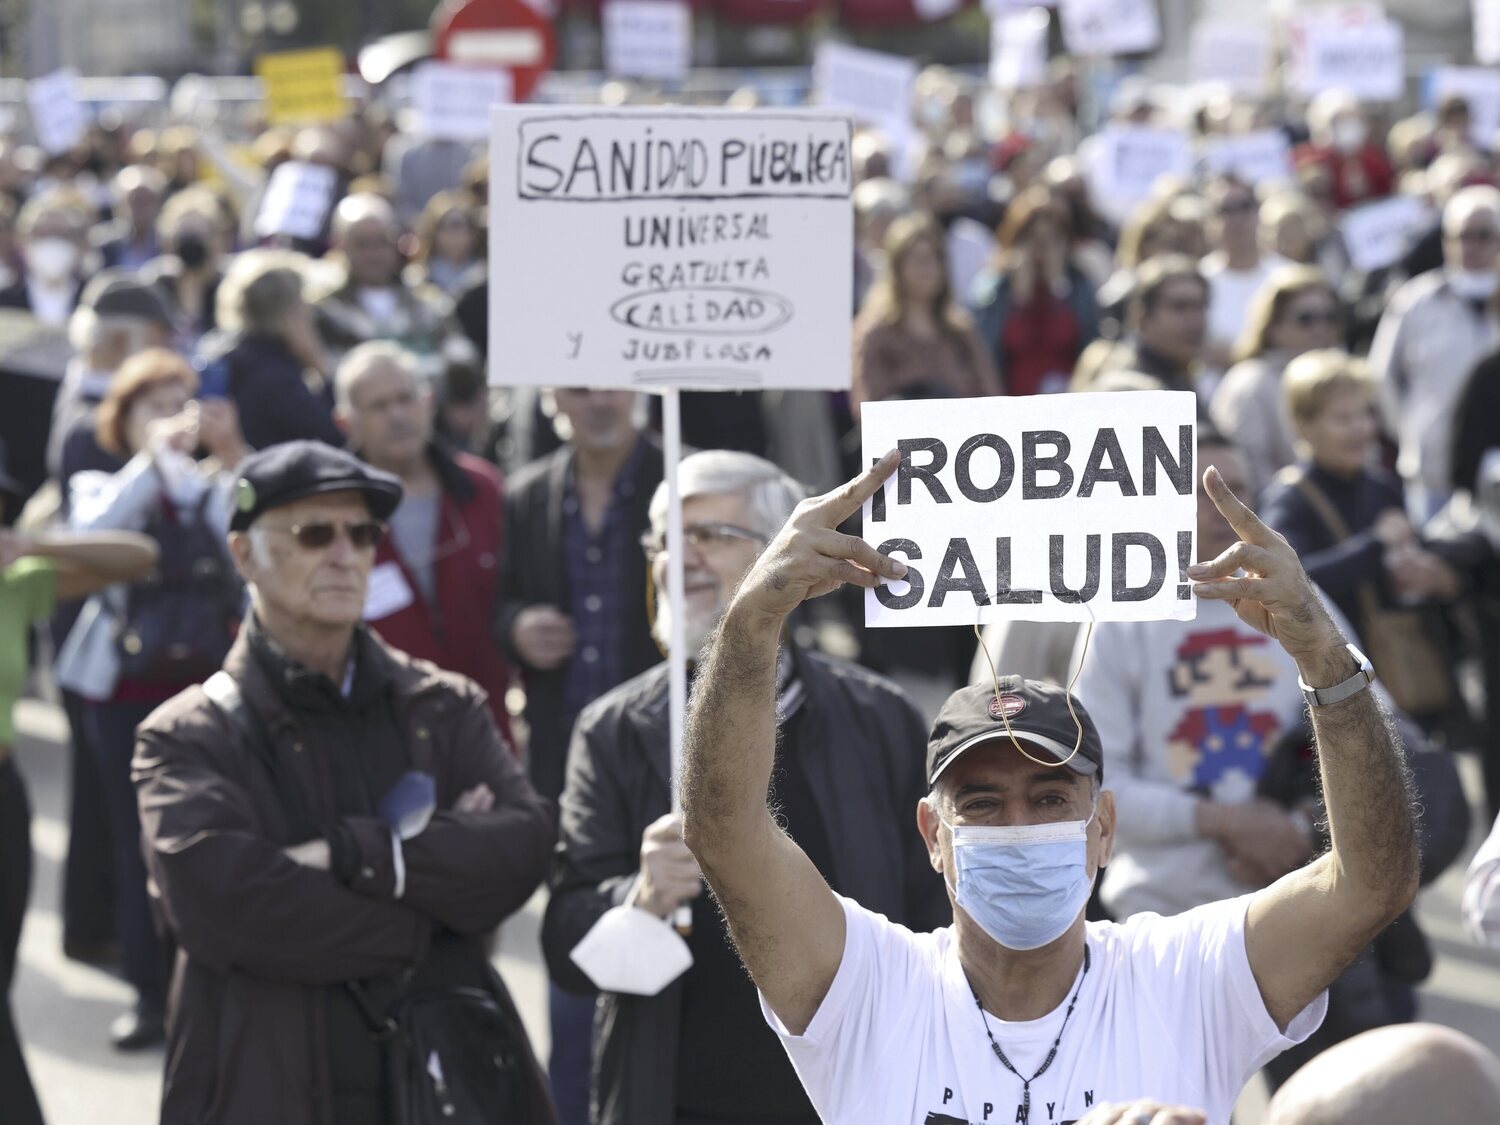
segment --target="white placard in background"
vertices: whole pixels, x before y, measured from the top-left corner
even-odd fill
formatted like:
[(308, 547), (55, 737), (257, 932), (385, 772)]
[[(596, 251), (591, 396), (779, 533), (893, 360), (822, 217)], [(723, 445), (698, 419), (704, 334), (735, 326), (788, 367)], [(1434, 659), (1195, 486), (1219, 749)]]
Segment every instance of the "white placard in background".
[(1345, 89), (1362, 99), (1384, 101), (1399, 99), (1405, 88), (1404, 36), (1400, 23), (1387, 19), (1350, 23), (1328, 18), (1308, 18), (1300, 22), (1293, 36), (1289, 72), (1291, 84), (1298, 93), (1309, 98), (1329, 89)]
[(489, 135), (491, 105), (510, 103), (513, 99), (513, 82), (509, 70), (495, 67), (464, 66), (431, 60), (416, 66), (412, 78), (412, 97), (418, 120), (416, 132), (425, 136), (469, 142), (486, 140)]
[(1204, 167), (1213, 174), (1231, 174), (1251, 185), (1291, 180), (1294, 174), (1291, 147), (1286, 135), (1274, 128), (1242, 134), (1208, 138), (1201, 143)]
[(843, 116), (810, 112), (739, 112), (723, 110), (566, 110), (555, 107), (501, 107), (494, 110), (491, 152), (490, 320), (493, 339), (505, 341), (489, 358), (495, 384), (723, 389), (759, 387), (846, 388), (849, 384), (852, 237), (850, 123)]
[(1489, 65), (1500, 63), (1500, 0), (1473, 0), (1472, 11), (1474, 53), (1478, 62)]
[(1363, 205), (1345, 213), (1339, 226), (1353, 268), (1367, 272), (1385, 268), (1396, 261), (1433, 220), (1433, 212), (1424, 202), (1412, 196), (1399, 195)]
[(606, 0), (601, 11), (606, 70), (611, 76), (676, 81), (686, 76), (692, 65), (692, 15), (684, 0)]
[(1479, 67), (1440, 67), (1433, 72), (1429, 93), (1434, 108), (1446, 97), (1453, 94), (1461, 95), (1467, 101), (1470, 112), (1471, 136), (1476, 143), (1486, 150), (1492, 148), (1500, 128), (1500, 71)]
[(1155, 0), (1060, 0), (1059, 9), (1063, 41), (1070, 54), (1090, 56), (1106, 56), (1153, 51), (1161, 44), (1161, 27)]
[(1088, 169), (1091, 194), (1100, 207), (1111, 214), (1122, 214), (1149, 195), (1156, 181), (1163, 176), (1185, 176), (1191, 173), (1193, 161), (1191, 141), (1185, 131), (1141, 126), (1111, 126), (1096, 134)]
[(901, 449), (902, 464), (863, 511), (863, 537), (879, 550), (909, 562), (909, 578), (865, 592), (866, 625), (878, 627), (945, 625), (968, 626), (1002, 620), (1054, 621), (1192, 619), (1197, 611), (1185, 569), (1193, 562), (1196, 521), (1195, 395), (1163, 391), (865, 403), (862, 412), (863, 455), (868, 465), (892, 448)]
[(1267, 94), (1275, 60), (1274, 44), (1269, 25), (1220, 20), (1201, 20), (1193, 28), (1190, 46), (1190, 78), (1195, 83), (1210, 83), (1224, 85), (1234, 92), (1254, 96)]
[(1044, 8), (1030, 7), (1021, 10), (1009, 11), (993, 15), (991, 25), (991, 50), (989, 74), (991, 83), (1000, 90), (1011, 90), (1031, 88), (1044, 84), (1047, 77), (1047, 39), (1050, 17)]
[(76, 97), (75, 89), (76, 73), (69, 68), (27, 82), (27, 99), (37, 143), (50, 154), (66, 152), (80, 143), (91, 121), (89, 110)]
[(334, 169), (323, 165), (289, 161), (277, 166), (266, 189), (254, 227), (256, 234), (261, 237), (284, 236), (300, 239), (315, 239), (321, 234), (333, 203), (337, 175)]
[(823, 108), (847, 111), (860, 123), (878, 128), (898, 151), (903, 150), (913, 134), (913, 91), (918, 69), (912, 59), (825, 41), (818, 45), (814, 67), (816, 104)]

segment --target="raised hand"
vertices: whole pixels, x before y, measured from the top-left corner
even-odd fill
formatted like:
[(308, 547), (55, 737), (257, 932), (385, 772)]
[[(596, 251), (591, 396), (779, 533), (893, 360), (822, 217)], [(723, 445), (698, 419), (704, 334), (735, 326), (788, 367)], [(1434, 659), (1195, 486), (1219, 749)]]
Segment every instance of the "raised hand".
[(904, 562), (881, 554), (862, 539), (835, 530), (843, 521), (855, 513), (881, 487), (900, 461), (894, 449), (866, 472), (841, 487), (823, 495), (802, 501), (744, 578), (734, 601), (742, 608), (766, 617), (783, 618), (804, 601), (832, 592), (847, 582), (871, 589), (889, 579), (900, 580), (907, 572)]
[(1210, 563), (1199, 563), (1188, 568), (1188, 576), (1194, 580), (1193, 594), (1200, 599), (1228, 601), (1243, 621), (1276, 640), (1293, 656), (1314, 654), (1343, 643), (1337, 629), (1320, 600), (1297, 555), (1282, 535), (1270, 529), (1232, 493), (1213, 466), (1203, 474), (1204, 489), (1240, 539)]

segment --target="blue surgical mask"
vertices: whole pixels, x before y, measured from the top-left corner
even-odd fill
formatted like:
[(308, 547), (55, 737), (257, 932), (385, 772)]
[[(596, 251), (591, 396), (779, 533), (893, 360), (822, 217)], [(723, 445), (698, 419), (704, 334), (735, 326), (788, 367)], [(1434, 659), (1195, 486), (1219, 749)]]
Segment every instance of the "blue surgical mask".
[(1068, 929), (1088, 901), (1092, 884), (1087, 862), (1087, 830), (1094, 817), (1093, 810), (1087, 820), (1010, 827), (950, 826), (955, 869), (955, 896), (958, 903), (993, 940), (1010, 950), (1025, 951), (1040, 948), (1060, 938)]

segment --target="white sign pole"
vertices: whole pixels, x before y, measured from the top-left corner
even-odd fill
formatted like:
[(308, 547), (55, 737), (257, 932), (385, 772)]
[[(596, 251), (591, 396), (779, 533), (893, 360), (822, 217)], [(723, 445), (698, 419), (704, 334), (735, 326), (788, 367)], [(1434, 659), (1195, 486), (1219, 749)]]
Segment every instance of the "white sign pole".
[[(685, 596), (682, 497), (679, 490), (678, 471), (681, 454), (680, 391), (674, 387), (664, 390), (662, 413), (665, 473), (668, 484), (667, 548), (668, 552), (667, 597), (671, 609), (668, 645), (669, 681), (670, 752), (673, 812), (681, 812), (681, 775), (686, 703)], [(692, 922), (691, 906), (682, 905), (674, 915), (674, 924), (679, 931), (690, 931)]]

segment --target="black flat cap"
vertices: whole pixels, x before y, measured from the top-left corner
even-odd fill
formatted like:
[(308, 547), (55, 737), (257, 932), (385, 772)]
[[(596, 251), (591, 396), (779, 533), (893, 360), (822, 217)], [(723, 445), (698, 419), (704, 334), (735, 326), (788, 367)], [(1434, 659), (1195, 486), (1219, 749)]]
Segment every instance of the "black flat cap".
[(133, 317), (161, 325), (170, 331), (177, 327), (168, 306), (156, 288), (121, 270), (108, 270), (100, 273), (86, 286), (80, 298), (80, 305), (91, 310), (100, 317)]
[(399, 504), (404, 491), (398, 478), (367, 465), (351, 454), (318, 441), (300, 440), (270, 446), (247, 457), (241, 462), (234, 494), (235, 510), (230, 523), (231, 531), (244, 531), (267, 511), (310, 496), (343, 491), (357, 491), (364, 496), (374, 519), (386, 520)]
[(1102, 745), (1094, 723), (1081, 703), (1073, 699), (1077, 723), (1069, 709), (1067, 692), (1054, 684), (1015, 676), (1000, 676), (998, 697), (993, 683), (972, 684), (952, 694), (940, 710), (929, 739), (927, 754), (928, 786), (932, 786), (955, 759), (972, 747), (999, 739), (1008, 743), (1011, 735), (1027, 747), (1085, 776), (1102, 775)]

